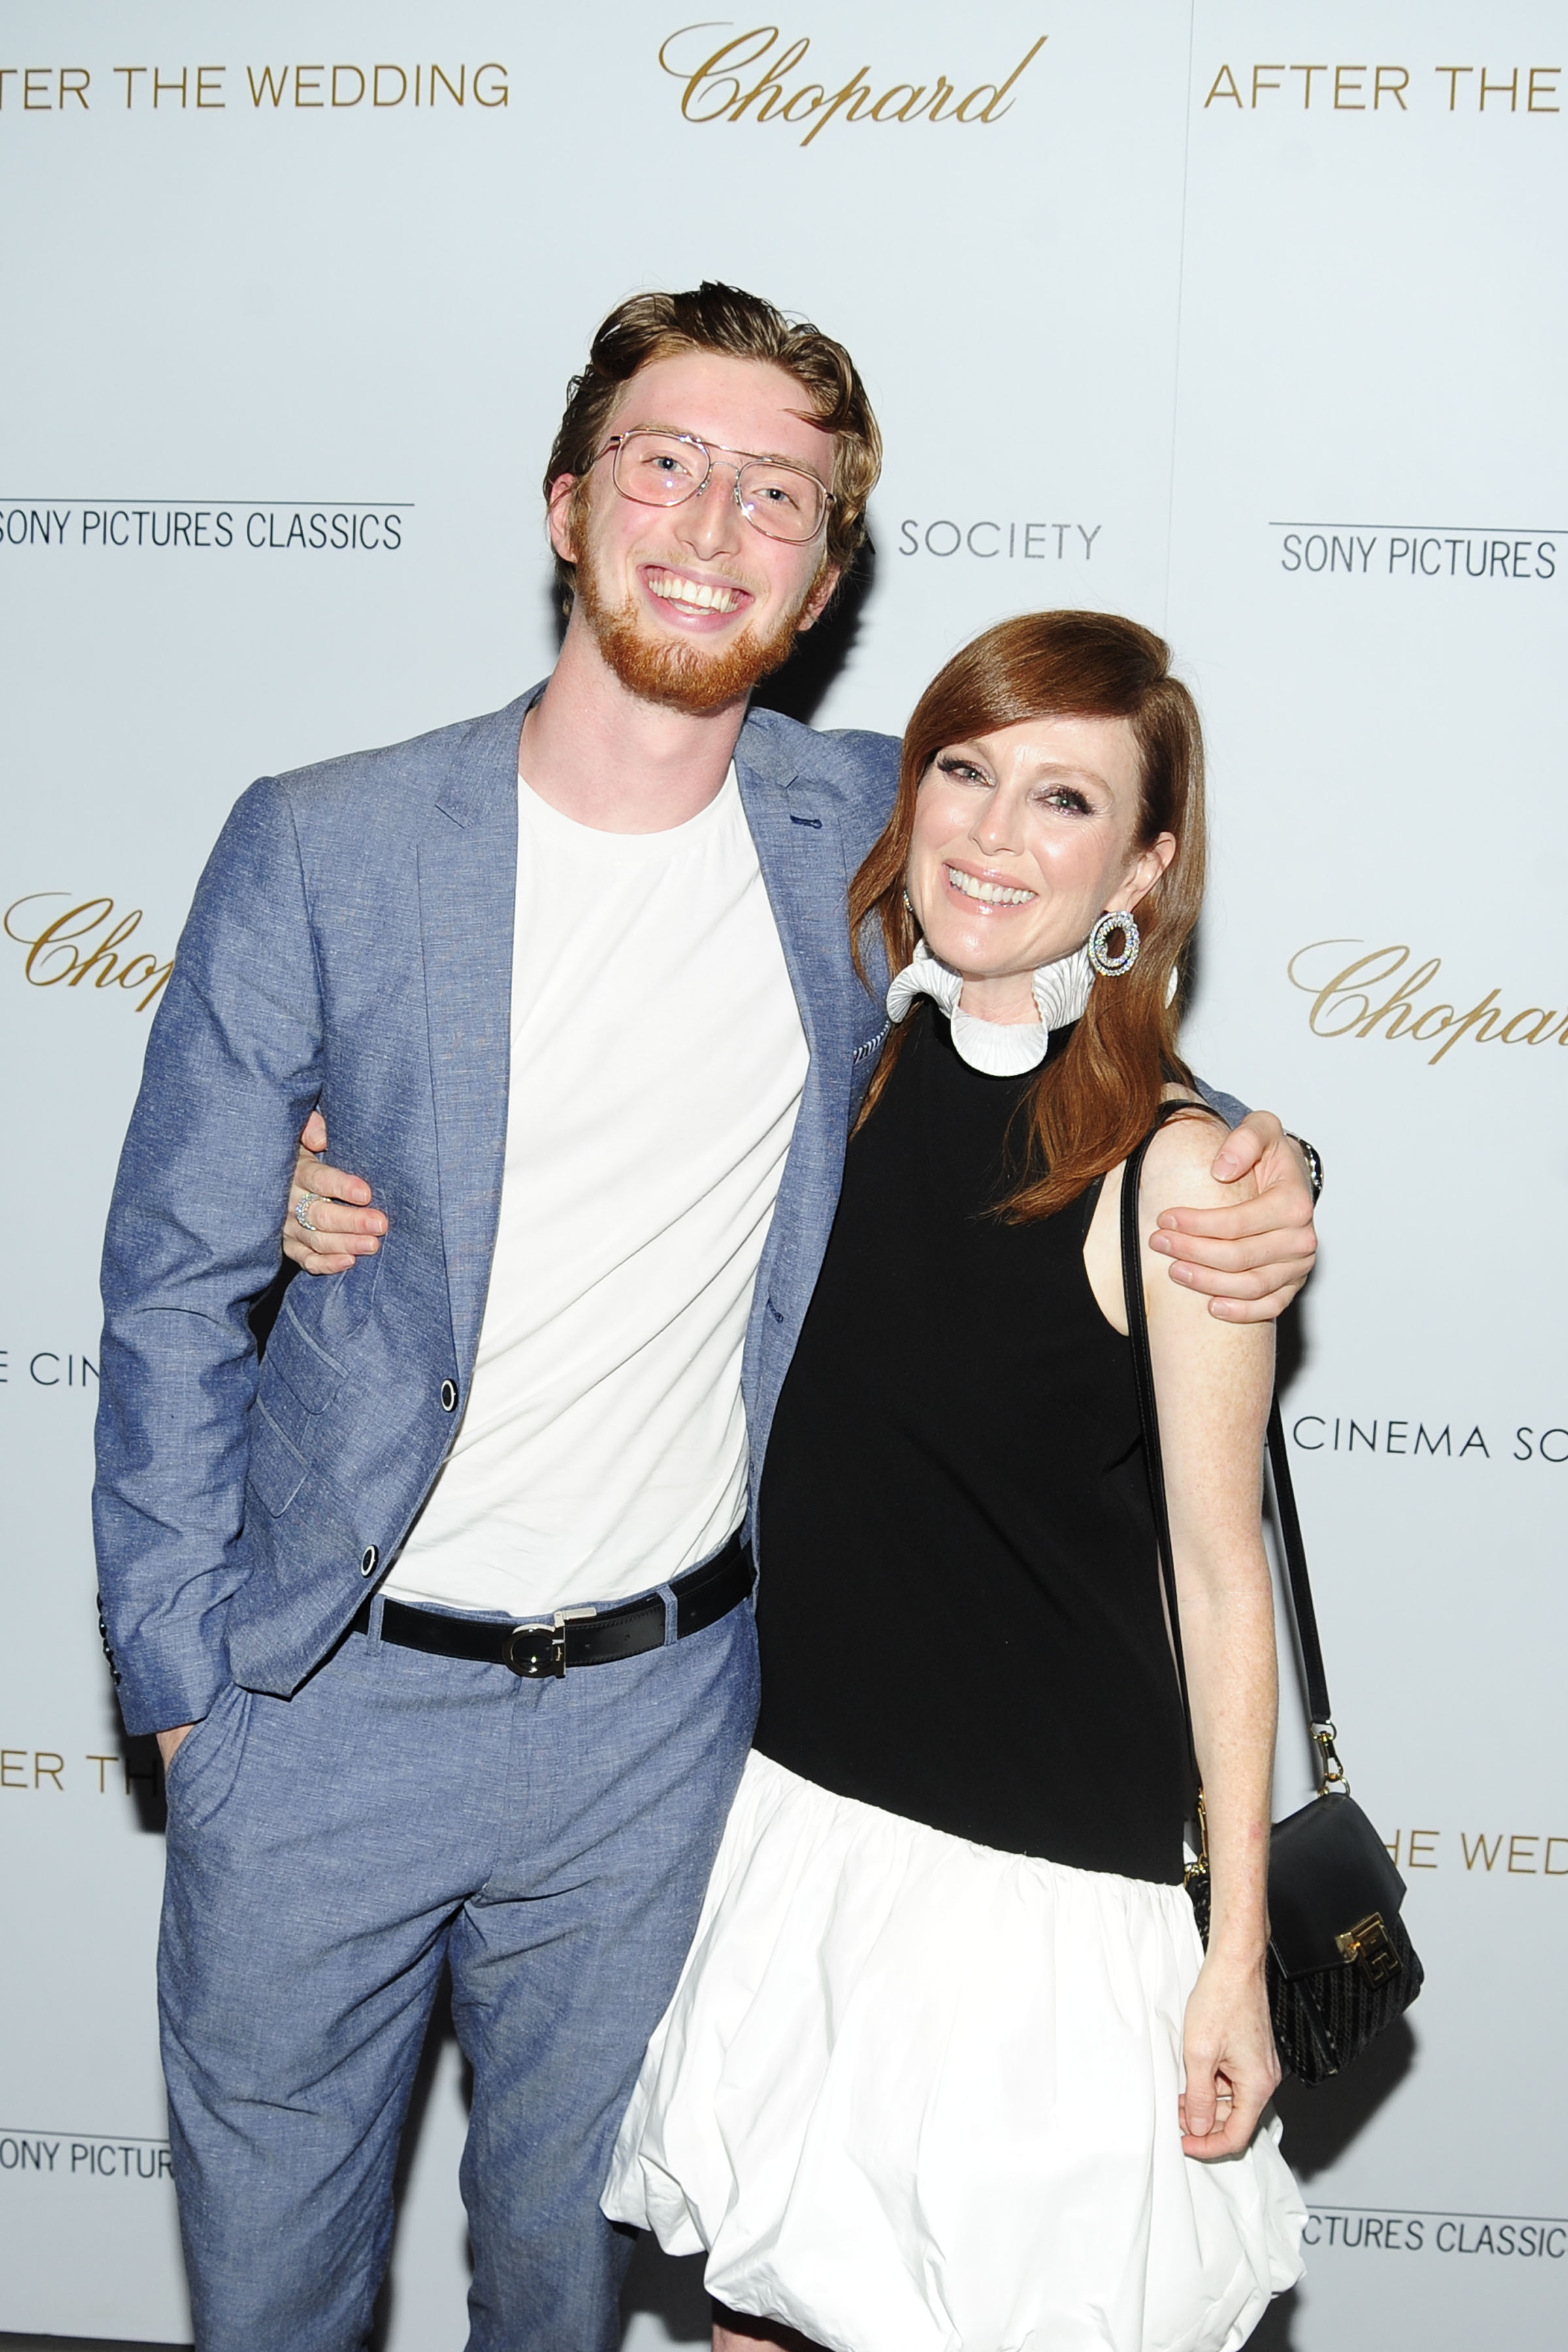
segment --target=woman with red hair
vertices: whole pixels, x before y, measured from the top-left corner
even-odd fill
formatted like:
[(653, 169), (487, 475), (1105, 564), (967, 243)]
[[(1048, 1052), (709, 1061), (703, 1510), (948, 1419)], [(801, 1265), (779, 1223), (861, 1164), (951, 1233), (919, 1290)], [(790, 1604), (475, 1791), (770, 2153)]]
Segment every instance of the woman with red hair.
[(1205, 1953), (1182, 1881), (1196, 1790), (1159, 1576), (1117, 1236), (1123, 1163), (1152, 1129), (1138, 1209), (1145, 1243), (1166, 1207), (1212, 1199), (1215, 1125), (1177, 1050), (1180, 993), (1204, 887), (1203, 746), (1196, 711), (1156, 635), (1114, 616), (1058, 612), (1005, 622), (950, 662), (913, 713), (894, 814), (850, 892), (857, 942), (886, 944), (889, 1032), (848, 1157), (832, 1238), (768, 1440), (760, 1500), (763, 1715), (684, 1977), (653, 2042), (618, 2145), (605, 2208), (680, 2253), (706, 2250), (721, 2347), (818, 2345), (842, 2352), (1226, 2352), (1297, 2274), (1303, 2211), (1266, 2106), (1279, 2078), (1263, 1981), (1276, 1672), (1271, 1591), (1259, 1530), (1260, 1458), (1272, 1377), (1272, 1326), (1218, 1320), (1145, 1249), (1145, 1283), (1196, 1767), (1205, 1802), (1213, 1918)]

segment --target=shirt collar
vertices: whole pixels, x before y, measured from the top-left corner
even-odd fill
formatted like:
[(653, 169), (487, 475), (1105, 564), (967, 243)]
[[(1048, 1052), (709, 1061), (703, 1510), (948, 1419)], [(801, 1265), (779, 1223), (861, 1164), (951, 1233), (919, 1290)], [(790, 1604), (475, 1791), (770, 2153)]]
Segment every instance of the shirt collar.
[(963, 983), (960, 975), (931, 954), (922, 938), (917, 943), (912, 961), (893, 980), (885, 1001), (889, 1022), (900, 1023), (921, 995), (930, 996), (949, 1017), (955, 1049), (967, 1064), (989, 1076), (1019, 1076), (1045, 1062), (1051, 1031), (1078, 1021), (1086, 1007), (1094, 977), (1086, 947), (1035, 971), (1032, 989), (1039, 1017), (1037, 1023), (1001, 1024), (963, 1013), (958, 1007)]

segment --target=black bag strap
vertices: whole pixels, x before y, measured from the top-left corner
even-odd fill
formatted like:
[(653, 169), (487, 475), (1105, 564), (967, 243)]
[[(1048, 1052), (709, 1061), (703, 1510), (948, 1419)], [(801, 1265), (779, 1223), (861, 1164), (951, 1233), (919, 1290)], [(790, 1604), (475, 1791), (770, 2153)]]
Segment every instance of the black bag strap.
[(1278, 1392), (1271, 1398), (1268, 1431), (1268, 1448), (1272, 1473), (1278, 1519), (1305, 1681), (1310, 1721), (1315, 1733), (1320, 1727), (1332, 1732), (1331, 1710), (1304, 1544), (1291, 1475)]
[[(1142, 1171), (1151, 1145), (1166, 1122), (1185, 1108), (1207, 1108), (1204, 1104), (1183, 1101), (1163, 1104), (1153, 1126), (1124, 1164), (1121, 1204), (1121, 1254), (1127, 1317), (1160, 1566), (1194, 1773), (1198, 1777), (1182, 1636), (1143, 1282), (1140, 1201)], [(1304, 1675), (1312, 1734), (1321, 1759), (1322, 1786), (1343, 1785), (1343, 1772), (1337, 1755), (1325, 1670), (1278, 1393), (1271, 1398), (1268, 1429), (1268, 1445), (1289, 1588)]]
[(1123, 1165), (1121, 1206), (1121, 1255), (1126, 1311), (1159, 1564), (1184, 1717), (1193, 1787), (1201, 1789), (1202, 1778), (1196, 1757), (1181, 1628), (1142, 1265), (1142, 1244), (1139, 1209), (1142, 1169), (1153, 1139), (1178, 1106), (1165, 1104), (1150, 1131)]

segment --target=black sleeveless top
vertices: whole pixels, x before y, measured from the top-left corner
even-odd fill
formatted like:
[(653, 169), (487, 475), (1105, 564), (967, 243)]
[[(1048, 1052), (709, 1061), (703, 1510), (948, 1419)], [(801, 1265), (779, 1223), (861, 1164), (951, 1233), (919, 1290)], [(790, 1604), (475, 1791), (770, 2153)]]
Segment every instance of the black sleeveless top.
[(1179, 1882), (1190, 1788), (1182, 1713), (1163, 1616), (1129, 1345), (1102, 1318), (1083, 1266), (1082, 1245), (1099, 1191), (1050, 1219), (1016, 1225), (989, 1213), (1017, 1171), (1007, 1130), (1034, 1077), (992, 1078), (958, 1057), (945, 1016), (925, 1002), (875, 1112), (850, 1142), (838, 1213), (769, 1440), (760, 1504), (761, 1752), (824, 1788), (994, 1848), (1158, 1882)]

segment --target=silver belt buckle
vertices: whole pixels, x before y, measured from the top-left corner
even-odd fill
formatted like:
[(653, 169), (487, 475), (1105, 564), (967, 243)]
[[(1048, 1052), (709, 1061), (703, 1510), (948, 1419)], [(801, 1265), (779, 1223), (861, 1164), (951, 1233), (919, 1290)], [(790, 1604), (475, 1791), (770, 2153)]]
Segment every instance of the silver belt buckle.
[(594, 1617), (598, 1612), (591, 1607), (555, 1612), (552, 1620), (524, 1622), (511, 1627), (502, 1646), (502, 1662), (521, 1679), (563, 1677), (566, 1671), (566, 1636), (569, 1622)]

